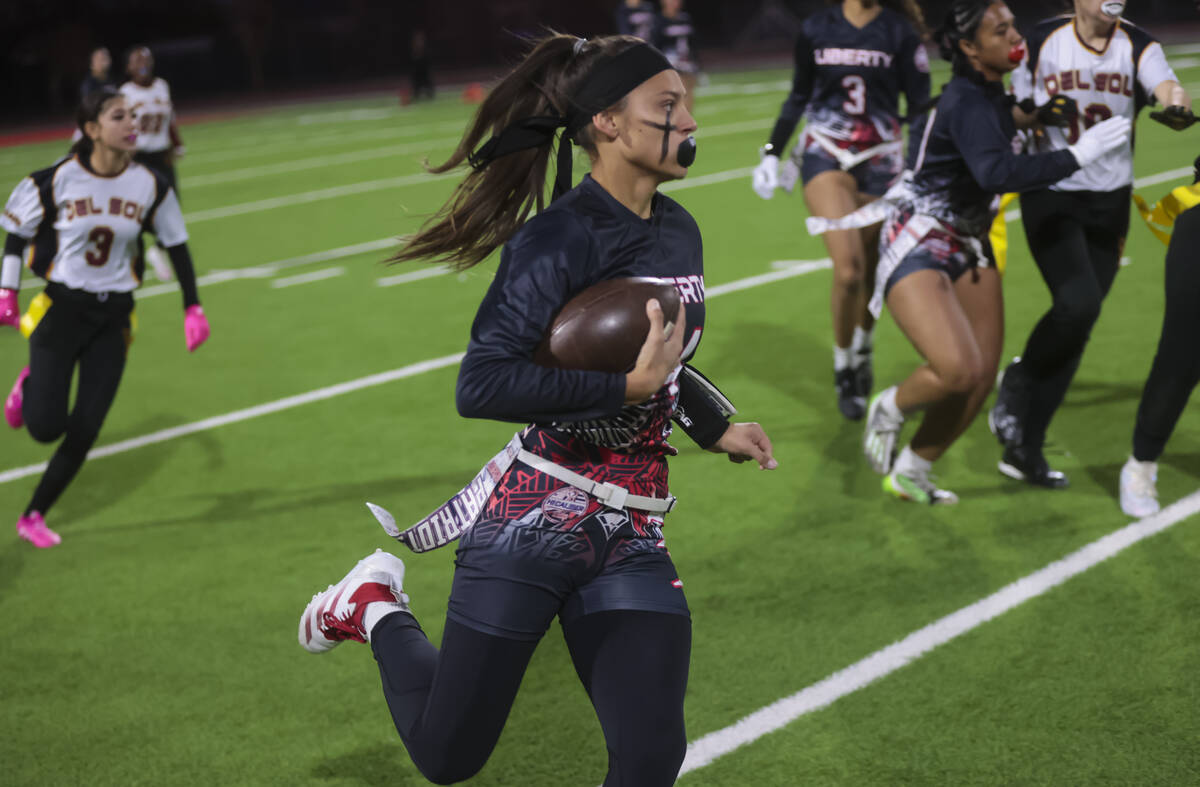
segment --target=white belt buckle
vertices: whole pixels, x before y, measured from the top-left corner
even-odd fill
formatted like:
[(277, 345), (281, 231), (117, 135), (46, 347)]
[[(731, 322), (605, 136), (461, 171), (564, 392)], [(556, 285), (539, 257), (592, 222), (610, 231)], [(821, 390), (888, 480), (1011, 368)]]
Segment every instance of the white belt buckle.
[(590, 493), (608, 507), (616, 509), (624, 509), (628, 495), (628, 490), (618, 485), (607, 482), (595, 484)]
[(674, 508), (678, 499), (674, 496), (668, 494), (667, 499), (667, 509), (662, 513), (670, 513)]

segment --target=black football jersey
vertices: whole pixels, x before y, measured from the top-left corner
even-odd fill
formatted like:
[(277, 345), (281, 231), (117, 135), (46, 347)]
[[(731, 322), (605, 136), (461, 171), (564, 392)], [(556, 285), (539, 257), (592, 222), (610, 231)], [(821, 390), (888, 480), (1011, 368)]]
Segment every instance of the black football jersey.
[(807, 17), (795, 44), (795, 69), (792, 89), (784, 104), (769, 142), (780, 156), (802, 116), (810, 127), (833, 139), (861, 149), (900, 139), (899, 93), (904, 92), (910, 113), (929, 104), (930, 84), (928, 57), (917, 31), (905, 16), (887, 8), (863, 28), (854, 27), (846, 18), (839, 4)]

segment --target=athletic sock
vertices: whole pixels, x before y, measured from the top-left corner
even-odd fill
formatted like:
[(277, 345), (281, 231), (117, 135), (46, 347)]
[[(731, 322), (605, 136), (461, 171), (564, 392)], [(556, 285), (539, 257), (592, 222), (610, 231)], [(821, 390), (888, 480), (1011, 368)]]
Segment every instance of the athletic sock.
[(851, 347), (852, 352), (856, 355), (872, 352), (873, 344), (873, 333), (874, 327), (868, 330), (860, 326), (855, 326)]
[(893, 386), (880, 394), (880, 406), (884, 413), (894, 420), (903, 421), (905, 417), (904, 413), (899, 409), (896, 401), (897, 387)]
[(932, 467), (932, 462), (919, 456), (912, 451), (911, 446), (905, 446), (895, 461), (893, 468), (897, 474), (911, 477), (928, 475)]
[(371, 633), (380, 622), (389, 615), (405, 612), (397, 603), (376, 601), (368, 603), (363, 614), (363, 628), (367, 635), (368, 643), (371, 639)]
[(853, 352), (852, 348), (844, 348), (834, 345), (833, 351), (834, 361), (834, 369), (836, 373), (851, 367), (852, 354)]

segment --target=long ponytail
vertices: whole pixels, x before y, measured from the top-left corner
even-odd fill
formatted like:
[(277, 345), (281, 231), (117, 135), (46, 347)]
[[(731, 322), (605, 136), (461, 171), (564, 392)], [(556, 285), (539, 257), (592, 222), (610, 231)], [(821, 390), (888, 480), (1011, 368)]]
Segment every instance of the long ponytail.
[[(479, 263), (515, 233), (535, 207), (539, 210), (545, 205), (546, 179), (553, 138), (551, 133), (543, 145), (505, 155), (467, 173), (444, 204), (390, 260), (394, 262), (421, 259), (443, 263), (459, 271)], [(535, 42), (530, 52), (487, 96), (450, 157), (441, 165), (427, 168), (430, 173), (444, 173), (468, 161), (486, 136), (497, 134), (518, 120), (551, 116), (564, 117), (570, 110), (572, 94), (597, 63), (642, 42), (630, 36), (611, 36), (586, 41), (570, 35), (552, 34)], [(575, 134), (572, 140), (594, 156), (595, 146), (589, 124)]]

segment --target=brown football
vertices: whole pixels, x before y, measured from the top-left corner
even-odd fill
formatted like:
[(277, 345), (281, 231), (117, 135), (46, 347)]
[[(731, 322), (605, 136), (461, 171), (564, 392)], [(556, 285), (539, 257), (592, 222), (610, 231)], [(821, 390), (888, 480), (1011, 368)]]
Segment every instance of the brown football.
[(674, 284), (668, 280), (649, 277), (633, 277), (607, 280), (592, 286), (572, 298), (554, 318), (534, 357), (536, 364), (553, 367), (621, 373), (632, 369), (650, 328), (645, 306), (648, 299), (657, 298), (663, 309), (665, 324), (671, 325), (679, 315), (680, 299)]

